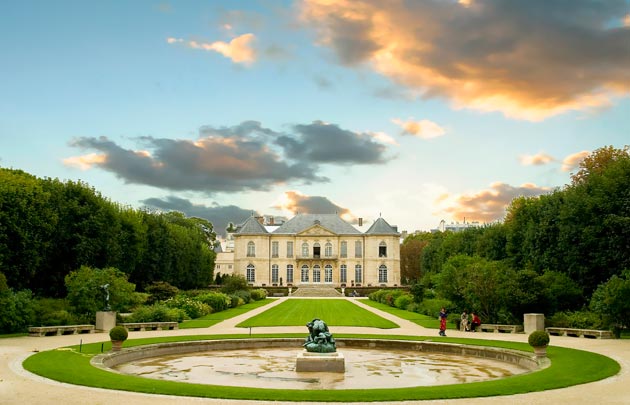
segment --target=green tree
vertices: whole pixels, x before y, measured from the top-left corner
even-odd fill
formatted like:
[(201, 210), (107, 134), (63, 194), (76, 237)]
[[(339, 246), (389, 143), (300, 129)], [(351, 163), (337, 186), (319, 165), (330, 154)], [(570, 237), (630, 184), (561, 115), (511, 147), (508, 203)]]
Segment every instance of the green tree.
[(630, 327), (630, 270), (628, 269), (623, 272), (621, 276), (614, 275), (607, 281), (599, 286), (593, 294), (590, 303), (590, 309), (601, 316), (606, 324), (612, 327), (617, 333), (622, 328)]

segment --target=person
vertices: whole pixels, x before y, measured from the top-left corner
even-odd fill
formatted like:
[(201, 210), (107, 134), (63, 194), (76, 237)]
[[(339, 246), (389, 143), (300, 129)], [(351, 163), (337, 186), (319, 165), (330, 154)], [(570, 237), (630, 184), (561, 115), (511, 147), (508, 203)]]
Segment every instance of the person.
[(440, 311), (439, 317), (440, 321), (440, 330), (439, 335), (442, 336), (446, 336), (445, 331), (446, 329), (447, 313), (444, 307), (442, 307)]
[(358, 297), (359, 295), (357, 291), (355, 290), (353, 290), (352, 294), (351, 292), (351, 297)]
[(468, 319), (468, 315), (465, 309), (461, 315), (460, 330), (461, 331), (467, 331), (469, 330)]
[(472, 315), (472, 320), (470, 330), (475, 333), (477, 326), (478, 328), (481, 324), (480, 318), (473, 312)]

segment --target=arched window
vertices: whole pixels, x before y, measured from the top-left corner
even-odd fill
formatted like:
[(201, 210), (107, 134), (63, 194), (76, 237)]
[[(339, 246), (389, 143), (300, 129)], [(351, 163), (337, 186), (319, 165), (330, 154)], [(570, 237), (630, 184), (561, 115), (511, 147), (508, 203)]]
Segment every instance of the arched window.
[(302, 257), (308, 257), (309, 255), (309, 248), (308, 243), (304, 242), (302, 245)]
[(309, 281), (309, 269), (308, 265), (303, 265), (301, 268), (301, 282), (304, 283), (308, 283)]
[(286, 282), (289, 283), (293, 283), (293, 272), (294, 268), (293, 265), (289, 264), (286, 269)]
[(344, 264), (340, 266), (340, 282), (343, 283), (347, 283), (347, 265)]
[(255, 257), (255, 244), (253, 241), (249, 241), (247, 245), (247, 257)]
[(379, 257), (387, 257), (387, 245), (385, 241), (381, 241), (379, 245)]
[(332, 266), (330, 265), (326, 265), (325, 268), (325, 275), (324, 279), (325, 283), (332, 283)]
[(321, 254), (321, 248), (319, 243), (315, 243), (313, 246), (313, 257), (316, 258), (320, 258)]
[(361, 241), (355, 241), (355, 258), (361, 258), (362, 256), (362, 245)]
[(362, 266), (360, 265), (355, 265), (355, 282), (358, 283), (362, 283)]
[(255, 283), (255, 267), (253, 264), (249, 264), (247, 267), (246, 278), (249, 284), (250, 283)]
[(328, 241), (325, 245), (325, 257), (331, 257), (332, 255), (332, 244), (329, 242)]
[(313, 282), (316, 283), (320, 283), (321, 281), (321, 270), (319, 265), (314, 265), (313, 268)]
[(278, 283), (279, 277), (279, 267), (277, 264), (273, 264), (272, 267), (272, 275), (271, 273), (272, 278), (271, 282), (274, 283)]
[(379, 268), (379, 283), (387, 283), (388, 279), (387, 274), (387, 267), (384, 265), (380, 265)]

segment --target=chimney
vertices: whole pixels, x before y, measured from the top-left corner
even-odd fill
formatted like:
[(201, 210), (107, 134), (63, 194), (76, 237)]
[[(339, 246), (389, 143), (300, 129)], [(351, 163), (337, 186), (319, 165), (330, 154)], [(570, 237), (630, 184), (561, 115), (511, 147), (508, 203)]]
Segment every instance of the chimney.
[(269, 218), (269, 225), (274, 225), (274, 218), (275, 217), (271, 216)]
[(363, 218), (358, 218), (358, 226), (363, 226)]
[(255, 217), (258, 222), (262, 225), (264, 225), (264, 217), (262, 216), (258, 216), (256, 217)]

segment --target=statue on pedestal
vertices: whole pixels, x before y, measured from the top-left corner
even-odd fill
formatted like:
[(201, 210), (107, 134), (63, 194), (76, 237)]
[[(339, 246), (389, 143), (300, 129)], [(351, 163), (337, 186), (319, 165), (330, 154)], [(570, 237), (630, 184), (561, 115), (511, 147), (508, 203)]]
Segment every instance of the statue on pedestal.
[(111, 308), (109, 304), (109, 299), (110, 297), (108, 289), (109, 285), (110, 284), (106, 284), (101, 286), (101, 287), (104, 291), (105, 295), (105, 306), (104, 311), (111, 311)]
[(306, 348), (307, 352), (326, 353), (336, 352), (336, 347), (335, 342), (325, 322), (316, 318), (306, 324), (309, 330), (309, 334), (303, 346)]

